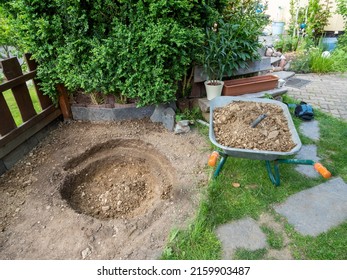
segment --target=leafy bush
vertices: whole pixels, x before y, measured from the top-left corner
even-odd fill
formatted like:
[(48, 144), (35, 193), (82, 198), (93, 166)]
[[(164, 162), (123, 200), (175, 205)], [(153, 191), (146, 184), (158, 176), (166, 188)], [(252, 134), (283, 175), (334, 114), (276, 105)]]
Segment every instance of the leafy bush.
[(257, 35), (263, 29), (261, 24), (265, 22), (264, 15), (256, 15), (257, 0), (217, 0), (211, 1), (201, 0), (133, 0), (129, 1), (97, 0), (9, 0), (11, 13), (17, 17), (16, 28), (20, 34), (25, 51), (31, 52), (39, 64), (38, 75), (43, 91), (55, 100), (56, 96), (56, 83), (63, 83), (71, 91), (82, 90), (88, 93), (96, 93), (111, 94), (136, 99), (139, 106), (166, 102), (175, 99), (178, 87), (196, 63), (205, 39), (205, 28), (224, 17), (225, 22), (230, 23), (228, 38), (236, 42), (230, 42), (234, 48), (232, 64), (234, 68), (243, 67), (246, 60), (254, 58), (258, 44)]
[(337, 0), (338, 10), (339, 14), (341, 14), (345, 22), (345, 27), (344, 34), (339, 36), (338, 39), (338, 41), (337, 48), (341, 50), (342, 48), (346, 53), (347, 51), (347, 1), (343, 0)]
[(323, 50), (322, 43), (317, 47), (312, 47), (305, 51), (300, 52), (291, 65), (291, 70), (301, 73), (306, 73), (310, 72), (317, 73), (328, 73), (334, 71), (336, 71), (334, 67), (334, 59), (330, 56), (322, 56)]
[(206, 28), (206, 34), (205, 43), (202, 47), (201, 54), (199, 62), (203, 65), (206, 73), (211, 81), (220, 80), (225, 75), (231, 76), (234, 70), (241, 68), (246, 68), (249, 61), (253, 61), (259, 57), (258, 50), (260, 44), (257, 37), (262, 34), (263, 29), (268, 23), (268, 18), (264, 13), (263, 6), (256, 0), (241, 1), (241, 0), (228, 1), (228, 4), (223, 12), (223, 18), (220, 18)]
[(331, 59), (332, 57), (333, 63), (333, 67), (334, 71), (339, 72), (347, 72), (347, 49), (339, 48), (337, 48), (332, 54)]
[(310, 62), (310, 66), (311, 72), (316, 73), (328, 73), (333, 71), (333, 63), (334, 63), (331, 57), (328, 57), (322, 56), (322, 52), (321, 49), (317, 48), (318, 49), (311, 49), (309, 54)]
[(291, 70), (296, 72), (299, 73), (309, 73), (310, 71), (310, 60), (309, 56), (307, 52), (301, 51), (301, 53), (300, 51), (292, 62), (291, 61), (290, 68)]
[(138, 100), (138, 106), (163, 102), (175, 99), (178, 81), (184, 76), (195, 60), (195, 56), (204, 39), (204, 27), (222, 11), (226, 1), (154, 0), (121, 1), (105, 0), (49, 0), (45, 1), (29, 0), (12, 0), (12, 13), (17, 15), (18, 25), (26, 51), (30, 51), (39, 64), (38, 75), (45, 93), (49, 94), (52, 98), (56, 98), (55, 84), (64, 83), (69, 90), (83, 89), (87, 92), (101, 92), (105, 94), (121, 94)]
[(278, 40), (274, 42), (274, 46), (276, 50), (283, 52), (281, 53), (296, 51), (298, 47), (300, 38), (299, 37), (285, 36), (281, 36)]
[(15, 29), (13, 25), (13, 17), (9, 12), (8, 14), (7, 10), (0, 6), (0, 59), (4, 59), (8, 58), (12, 56), (21, 55), (18, 46), (18, 36)]

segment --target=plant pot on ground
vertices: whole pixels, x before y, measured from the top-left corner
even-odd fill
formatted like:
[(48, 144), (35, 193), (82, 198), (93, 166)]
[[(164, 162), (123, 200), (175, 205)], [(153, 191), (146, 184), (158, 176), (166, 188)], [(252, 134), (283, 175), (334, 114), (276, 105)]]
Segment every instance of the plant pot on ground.
[(211, 100), (216, 97), (221, 95), (223, 89), (224, 83), (223, 81), (217, 80), (208, 80), (204, 82), (208, 101), (209, 100)]
[(206, 28), (206, 42), (203, 48), (202, 57), (202, 62), (204, 70), (204, 74), (206, 74), (208, 78), (204, 83), (208, 101), (216, 97), (221, 95), (223, 84), (222, 80), (226, 66), (228, 63), (229, 56), (226, 50), (228, 47), (228, 42), (225, 37), (221, 27), (225, 24), (223, 22), (218, 23), (223, 25), (219, 26), (216, 22), (212, 28)]

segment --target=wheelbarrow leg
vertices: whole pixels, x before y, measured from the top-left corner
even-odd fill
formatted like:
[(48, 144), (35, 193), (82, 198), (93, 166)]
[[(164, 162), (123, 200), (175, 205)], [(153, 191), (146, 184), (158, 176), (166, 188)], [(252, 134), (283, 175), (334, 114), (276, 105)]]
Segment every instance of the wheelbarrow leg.
[(214, 173), (213, 177), (216, 178), (219, 174), (225, 163), (227, 159), (228, 155), (220, 152), (221, 158), (221, 159)]
[(268, 160), (266, 160), (266, 167), (268, 174), (269, 177), (271, 181), (275, 186), (279, 186), (280, 184), (280, 178), (278, 162), (276, 159), (274, 162), (274, 166), (273, 170), (275, 171), (272, 171), (271, 164), (272, 163)]

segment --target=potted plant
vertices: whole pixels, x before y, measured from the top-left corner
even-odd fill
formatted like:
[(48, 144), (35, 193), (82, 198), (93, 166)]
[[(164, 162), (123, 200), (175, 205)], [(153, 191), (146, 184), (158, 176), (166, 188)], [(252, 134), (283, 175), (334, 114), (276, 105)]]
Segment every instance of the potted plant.
[(229, 57), (228, 56), (226, 50), (228, 43), (222, 32), (219, 32), (218, 24), (214, 22), (214, 27), (206, 29), (206, 41), (203, 47), (202, 56), (203, 73), (207, 75), (207, 79), (204, 83), (208, 101), (216, 97), (221, 95), (224, 83), (222, 79), (225, 72)]

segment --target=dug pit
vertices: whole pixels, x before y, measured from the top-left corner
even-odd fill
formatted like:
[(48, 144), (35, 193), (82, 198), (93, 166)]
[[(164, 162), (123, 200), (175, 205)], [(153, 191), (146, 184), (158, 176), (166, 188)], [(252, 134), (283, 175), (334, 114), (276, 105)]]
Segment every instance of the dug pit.
[(120, 218), (132, 218), (143, 215), (154, 205), (156, 200), (164, 200), (170, 198), (170, 193), (174, 179), (171, 166), (167, 159), (158, 151), (154, 149), (152, 145), (139, 140), (129, 139), (119, 139), (106, 142), (93, 147), (77, 157), (72, 159), (66, 164), (65, 169), (68, 173), (61, 189), (61, 195), (63, 199), (67, 201), (68, 205), (78, 213), (88, 215), (101, 220)]
[[(0, 259), (51, 259), (140, 260), (151, 260), (160, 258), (173, 229), (185, 229), (194, 218), (207, 184), (208, 175), (205, 171), (210, 146), (206, 138), (193, 128), (190, 133), (177, 135), (166, 130), (162, 125), (145, 119), (128, 121), (95, 123), (74, 121), (63, 123), (43, 140), (34, 151), (0, 178)], [(90, 194), (95, 203), (100, 205), (99, 214), (95, 216), (82, 207), (88, 195), (86, 189), (97, 188), (97, 181), (102, 192)], [(112, 204), (103, 204), (98, 198), (104, 199), (107, 191), (107, 203), (111, 200)], [(126, 187), (129, 187), (128, 200), (124, 199)], [(111, 197), (116, 193), (121, 196), (118, 200)], [(137, 205), (126, 210), (125, 205), (137, 204)], [(72, 199), (81, 198), (83, 193), (84, 199), (80, 202)], [(80, 185), (84, 185), (84, 191), (76, 189)], [(110, 190), (104, 188), (108, 184), (113, 184)], [(119, 189), (124, 181), (124, 193)], [(118, 201), (122, 201), (123, 208), (117, 206)], [(128, 186), (136, 181), (135, 187)]]

